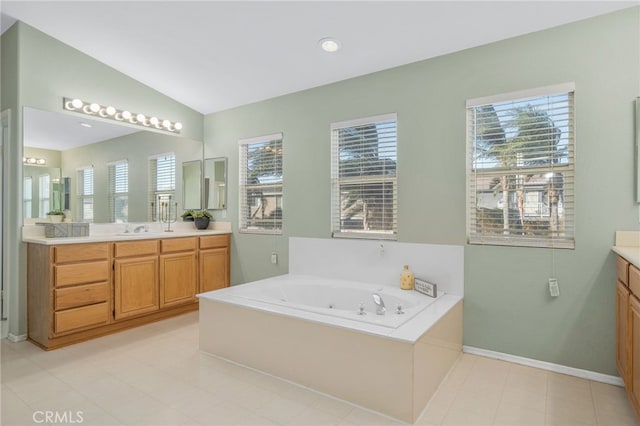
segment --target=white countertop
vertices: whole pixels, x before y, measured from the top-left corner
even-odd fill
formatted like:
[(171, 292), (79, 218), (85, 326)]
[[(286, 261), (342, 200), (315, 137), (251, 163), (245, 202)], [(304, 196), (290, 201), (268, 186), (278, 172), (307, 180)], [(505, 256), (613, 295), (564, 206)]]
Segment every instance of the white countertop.
[(612, 249), (613, 251), (624, 258), (636, 267), (640, 268), (640, 231), (617, 231), (615, 245)]
[[(90, 235), (85, 237), (53, 238), (48, 238), (44, 236), (44, 227), (33, 225), (24, 225), (22, 242), (48, 245), (71, 244), (99, 242), (124, 241), (152, 239), (159, 239), (214, 235), (231, 234), (231, 227), (229, 222), (216, 222), (210, 224), (210, 228), (203, 230), (198, 230), (194, 227), (193, 222), (178, 222), (172, 225), (172, 232), (165, 232), (166, 226), (155, 223), (149, 225), (149, 232), (130, 233), (125, 233), (126, 228), (126, 224), (90, 224)], [(129, 224), (129, 229), (133, 229), (139, 224)]]

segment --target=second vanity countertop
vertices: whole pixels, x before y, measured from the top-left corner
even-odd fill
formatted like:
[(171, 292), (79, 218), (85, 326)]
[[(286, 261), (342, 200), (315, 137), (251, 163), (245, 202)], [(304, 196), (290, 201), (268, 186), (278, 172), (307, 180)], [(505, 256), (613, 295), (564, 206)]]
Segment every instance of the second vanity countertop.
[(615, 246), (612, 247), (612, 250), (619, 255), (638, 268), (640, 268), (640, 231), (616, 231), (616, 237)]
[[(161, 239), (200, 236), (231, 234), (231, 227), (229, 222), (213, 222), (208, 229), (202, 230), (195, 229), (193, 222), (183, 223), (178, 222), (172, 225), (172, 232), (167, 232), (155, 224), (150, 225), (150, 232), (143, 232), (135, 233), (133, 232), (125, 233), (125, 226), (112, 224), (104, 225), (91, 224), (90, 229), (90, 235), (84, 237), (50, 238), (44, 237), (43, 228), (35, 225), (24, 225), (22, 242), (46, 245), (73, 244), (99, 242), (124, 241), (130, 241), (154, 239)], [(135, 224), (130, 224), (129, 228), (135, 227)]]

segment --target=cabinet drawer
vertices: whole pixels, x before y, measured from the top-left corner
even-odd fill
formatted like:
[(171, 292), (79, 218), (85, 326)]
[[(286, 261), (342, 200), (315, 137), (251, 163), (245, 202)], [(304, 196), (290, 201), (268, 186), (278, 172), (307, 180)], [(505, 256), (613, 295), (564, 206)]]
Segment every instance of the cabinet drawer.
[(114, 243), (115, 257), (140, 256), (157, 254), (159, 241), (157, 240), (146, 240), (142, 241), (122, 242)]
[(164, 253), (170, 252), (185, 251), (195, 251), (197, 244), (196, 236), (189, 238), (174, 238), (161, 240), (161, 251)]
[(230, 242), (230, 236), (227, 234), (223, 235), (216, 235), (199, 237), (200, 241), (199, 243), (201, 249), (215, 248), (220, 247), (224, 247), (229, 246)]
[(55, 290), (55, 309), (58, 310), (93, 304), (106, 301), (108, 296), (108, 285), (107, 281), (102, 283), (92, 284), (63, 288)]
[(55, 333), (61, 333), (77, 329), (105, 324), (108, 322), (108, 304), (106, 302), (98, 304), (70, 309), (63, 311), (55, 312)]
[(629, 286), (630, 290), (636, 297), (640, 297), (640, 270), (633, 265), (629, 265), (628, 274), (629, 272)]
[(629, 263), (623, 258), (618, 256), (617, 261), (617, 279), (623, 283), (623, 284), (628, 285)]
[(109, 280), (109, 261), (99, 261), (97, 262), (85, 262), (73, 264), (59, 265), (55, 265), (55, 283), (56, 287), (105, 281)]
[(60, 245), (54, 247), (54, 262), (59, 263), (85, 261), (93, 260), (108, 259), (108, 243), (90, 243), (86, 244), (78, 244)]

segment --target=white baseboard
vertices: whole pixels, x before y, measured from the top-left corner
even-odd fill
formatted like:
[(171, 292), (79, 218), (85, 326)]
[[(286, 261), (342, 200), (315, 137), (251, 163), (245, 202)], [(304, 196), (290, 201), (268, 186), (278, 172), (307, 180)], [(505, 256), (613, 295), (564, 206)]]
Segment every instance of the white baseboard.
[(14, 343), (16, 343), (27, 340), (27, 336), (26, 334), (20, 335), (15, 335), (11, 333), (9, 333), (7, 337), (8, 340)]
[(617, 376), (613, 376), (581, 369), (561, 365), (537, 360), (513, 355), (484, 349), (468, 346), (463, 346), (463, 352), (476, 355), (497, 359), (519, 364), (541, 369), (577, 377), (618, 386), (624, 386), (622, 379)]

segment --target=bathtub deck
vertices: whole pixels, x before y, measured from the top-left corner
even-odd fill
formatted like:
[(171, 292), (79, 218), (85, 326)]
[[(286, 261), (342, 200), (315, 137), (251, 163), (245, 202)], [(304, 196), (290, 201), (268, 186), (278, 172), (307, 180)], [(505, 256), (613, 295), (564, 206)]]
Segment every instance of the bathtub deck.
[(453, 303), (433, 307), (442, 311), (440, 318), (419, 338), (413, 342), (378, 336), (363, 332), (303, 319), (200, 297), (200, 347), (202, 351), (251, 367), (404, 421), (413, 423), (425, 408), (429, 400), (462, 351), (462, 301), (460, 297)]

